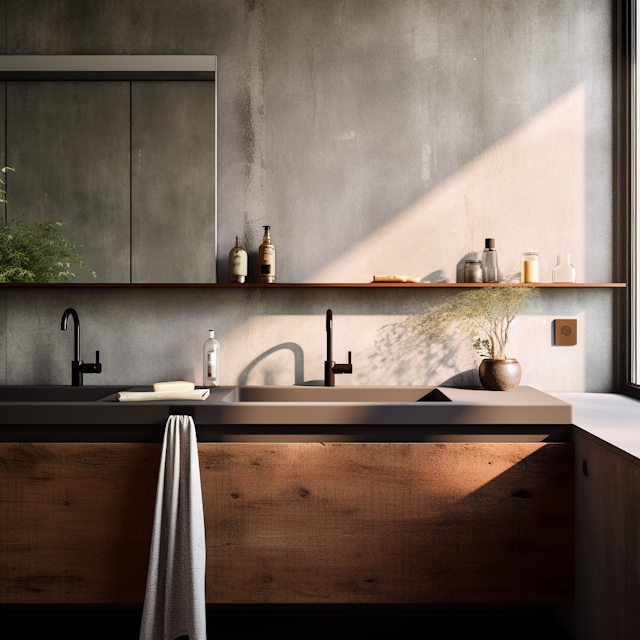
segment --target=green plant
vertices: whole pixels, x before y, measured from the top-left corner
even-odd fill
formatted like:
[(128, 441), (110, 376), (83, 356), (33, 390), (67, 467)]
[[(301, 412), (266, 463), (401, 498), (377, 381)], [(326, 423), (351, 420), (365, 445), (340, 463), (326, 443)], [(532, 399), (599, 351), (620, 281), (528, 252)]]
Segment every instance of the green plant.
[[(84, 261), (76, 250), (78, 246), (68, 242), (58, 234), (63, 223), (40, 222), (30, 225), (19, 218), (15, 218), (6, 225), (0, 224), (0, 283), (51, 283), (72, 282), (75, 275), (71, 270), (75, 264), (80, 268), (86, 268)], [(0, 189), (0, 201), (6, 202), (6, 191)], [(4, 167), (2, 173), (12, 168)], [(97, 277), (94, 270), (92, 276)]]
[[(470, 336), (474, 340), (473, 347), (484, 357), (495, 359), (505, 359), (510, 326), (517, 314), (537, 292), (534, 287), (492, 286), (466, 291), (450, 297), (440, 304), (429, 307), (425, 313), (408, 317), (405, 323), (413, 330), (433, 340), (442, 340), (445, 332), (451, 325), (455, 325)], [(485, 338), (477, 338), (478, 334), (482, 334)]]
[(474, 349), (477, 351), (482, 358), (491, 358), (491, 341), (488, 339), (484, 339), (476, 338), (473, 344)]
[[(17, 217), (5, 226), (0, 226), (0, 283), (49, 283), (72, 282), (75, 275), (71, 270), (74, 264), (85, 269), (84, 261), (76, 250), (78, 246), (69, 243), (59, 235), (58, 230), (62, 223), (41, 222), (29, 225)], [(96, 277), (95, 271), (91, 273)]]

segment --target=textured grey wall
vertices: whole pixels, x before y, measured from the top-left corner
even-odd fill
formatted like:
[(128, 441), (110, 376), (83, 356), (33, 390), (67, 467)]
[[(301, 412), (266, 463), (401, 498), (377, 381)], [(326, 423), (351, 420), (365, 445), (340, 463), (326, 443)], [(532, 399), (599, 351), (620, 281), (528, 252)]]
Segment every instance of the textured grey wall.
[[(219, 278), (226, 280), (225, 256), (239, 233), (251, 255), (257, 251), (262, 224), (271, 224), (277, 251), (279, 281), (368, 281), (374, 273), (409, 273), (426, 279), (455, 281), (460, 261), (480, 250), (485, 236), (496, 236), (504, 274), (517, 272), (520, 251), (540, 250), (542, 278), (549, 281), (557, 252), (573, 253), (581, 281), (611, 281), (613, 267), (611, 189), (611, 4), (603, 0), (485, 0), (441, 1), (283, 0), (102, 1), (90, 3), (5, 0), (8, 14), (6, 51), (11, 54), (217, 54), (219, 65)], [(75, 304), (86, 328), (85, 357), (99, 347), (106, 366), (100, 381), (150, 382), (159, 378), (200, 377), (198, 352), (212, 321), (217, 325), (225, 356), (223, 383), (291, 383), (297, 377), (320, 378), (323, 357), (323, 312), (331, 306), (336, 314), (336, 356), (351, 347), (358, 373), (338, 383), (439, 383), (476, 366), (468, 344), (454, 337), (444, 346), (396, 344), (393, 324), (440, 294), (387, 291), (62, 291), (50, 292), (10, 291), (7, 296), (7, 382), (66, 383), (67, 345), (57, 325), (64, 307)], [(549, 390), (606, 391), (613, 385), (613, 297), (609, 291), (545, 291), (513, 330), (511, 353), (524, 363), (524, 382)], [(550, 321), (555, 317), (578, 317), (581, 329), (579, 346), (564, 350), (550, 345)], [(299, 347), (275, 349), (286, 342)]]

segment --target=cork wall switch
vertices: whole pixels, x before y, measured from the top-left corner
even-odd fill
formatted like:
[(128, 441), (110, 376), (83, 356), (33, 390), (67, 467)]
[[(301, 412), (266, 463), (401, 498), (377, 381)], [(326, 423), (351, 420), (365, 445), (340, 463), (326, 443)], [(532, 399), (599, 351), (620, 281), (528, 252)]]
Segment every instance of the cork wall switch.
[(555, 327), (555, 346), (572, 346), (577, 344), (577, 319), (557, 319), (554, 321)]

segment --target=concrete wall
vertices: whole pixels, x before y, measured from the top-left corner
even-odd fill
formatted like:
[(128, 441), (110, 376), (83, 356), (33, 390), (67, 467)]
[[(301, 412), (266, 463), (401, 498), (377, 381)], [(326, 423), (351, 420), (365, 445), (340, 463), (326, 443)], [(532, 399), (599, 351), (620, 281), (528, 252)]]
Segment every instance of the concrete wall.
[[(542, 280), (550, 280), (556, 253), (572, 253), (580, 282), (613, 280), (611, 25), (611, 4), (602, 0), (462, 0), (458, 2), (411, 0), (315, 0), (228, 0), (57, 2), (0, 0), (0, 16), (7, 9), (6, 49), (7, 54), (214, 54), (218, 55), (219, 181), (219, 279), (224, 282), (228, 273), (225, 256), (239, 233), (252, 257), (256, 254), (263, 224), (270, 224), (277, 251), (279, 282), (368, 282), (373, 274), (406, 273), (431, 281), (456, 281), (461, 261), (482, 249), (484, 237), (496, 237), (503, 274), (517, 274), (521, 250), (540, 250)], [(171, 378), (201, 379), (200, 350), (208, 328), (216, 328), (223, 348), (223, 383), (284, 384), (321, 378), (324, 355), (324, 313), (329, 306), (335, 313), (335, 359), (353, 350), (355, 375), (338, 378), (338, 384), (432, 384), (473, 381), (477, 364), (467, 339), (453, 335), (444, 344), (430, 345), (402, 333), (396, 323), (446, 294), (430, 291), (352, 291), (67, 290), (48, 291), (11, 290), (0, 295), (0, 340), (6, 335), (6, 356), (0, 359), (0, 383), (68, 383), (69, 336), (59, 331), (59, 317), (67, 306), (75, 306), (82, 320), (84, 358), (100, 348), (105, 372), (94, 381), (140, 384)], [(510, 354), (523, 363), (523, 383), (555, 391), (609, 391), (613, 385), (613, 294), (609, 291), (543, 291), (513, 327)], [(579, 318), (579, 346), (567, 348), (551, 346), (551, 320), (557, 317)]]

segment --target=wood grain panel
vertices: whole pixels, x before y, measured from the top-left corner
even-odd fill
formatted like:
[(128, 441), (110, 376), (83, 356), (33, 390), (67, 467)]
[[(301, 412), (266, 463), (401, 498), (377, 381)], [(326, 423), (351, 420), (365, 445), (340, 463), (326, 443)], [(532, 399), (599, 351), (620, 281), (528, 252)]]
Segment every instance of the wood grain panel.
[[(128, 82), (10, 81), (7, 85), (7, 132), (8, 142), (7, 161), (16, 171), (11, 177), (10, 218), (24, 216), (28, 223), (44, 221), (65, 223), (60, 234), (71, 242), (83, 247), (77, 250), (89, 266), (88, 270), (73, 269), (77, 282), (130, 283), (130, 94)], [(91, 269), (97, 272), (97, 280), (91, 274)]]
[(212, 602), (334, 602), (338, 603), (561, 602), (573, 599), (573, 449), (571, 444), (232, 444), (199, 444), (207, 537), (207, 601)]
[(144, 598), (160, 452), (160, 444), (84, 444), (0, 444), (0, 501), (2, 516), (0, 534), (0, 601), (6, 603), (141, 603)]
[[(573, 485), (571, 444), (281, 444), (199, 444), (207, 542), (207, 602), (258, 603), (562, 602), (571, 600), (573, 567)], [(143, 601), (160, 451), (160, 444), (80, 444), (0, 444), (0, 501), (3, 525), (0, 529), (0, 601), (6, 603), (139, 603)]]

